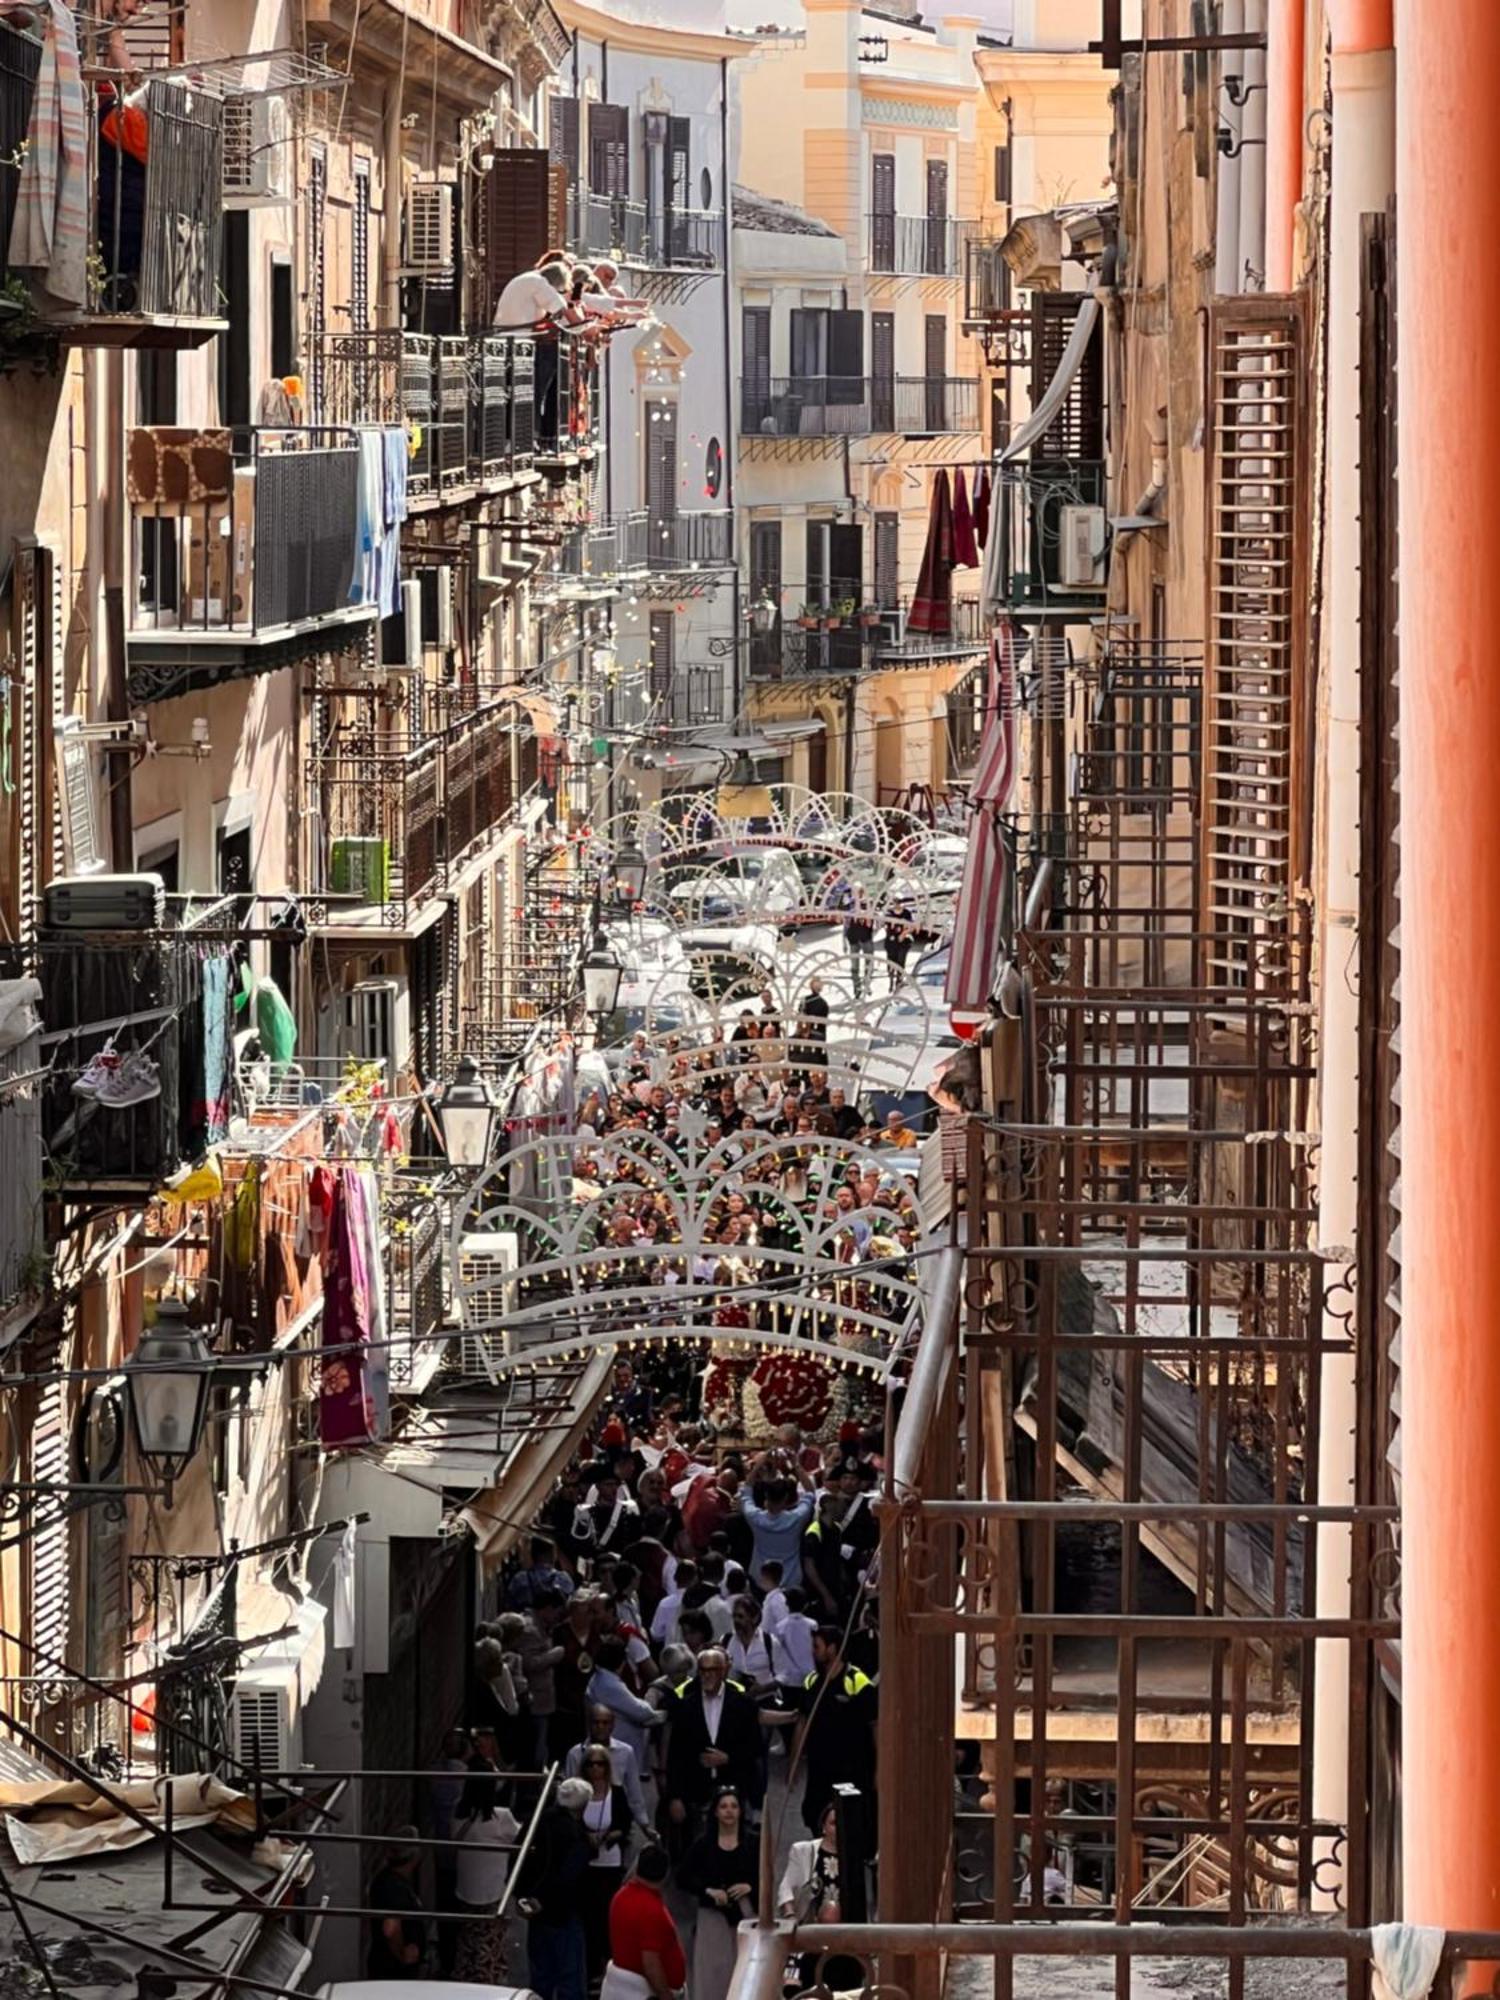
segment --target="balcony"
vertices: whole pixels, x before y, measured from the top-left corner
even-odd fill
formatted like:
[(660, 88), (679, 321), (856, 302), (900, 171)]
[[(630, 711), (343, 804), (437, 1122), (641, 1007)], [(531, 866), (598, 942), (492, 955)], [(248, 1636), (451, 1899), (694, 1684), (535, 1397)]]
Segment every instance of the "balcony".
[(461, 1043), (487, 1073), (499, 1070), (517, 1058), (541, 1031), (566, 1029), (581, 998), (580, 968), (587, 945), (586, 906), (566, 899), (553, 914), (528, 906), (524, 919), (498, 934), (493, 959), (477, 989), (468, 994)]
[(729, 568), (734, 564), (733, 515), (729, 509), (687, 511), (665, 515), (639, 510), (619, 518), (621, 567), (629, 570), (668, 573), (688, 570)]
[(917, 437), (978, 430), (978, 378), (941, 376), (893, 377), (812, 376), (792, 378), (741, 378), (741, 444), (754, 449), (769, 445), (771, 455), (779, 455), (772, 440), (827, 446), (830, 440), (888, 434)]
[(354, 581), (358, 454), (354, 433), (342, 427), (200, 431), (141, 426), (129, 434), (127, 470), (132, 546), (128, 649), (130, 698), (142, 704), (269, 670), (301, 657), (313, 636), (322, 641), (328, 629), (365, 626), (377, 615), (373, 604), (349, 602)]
[[(194, 348), (225, 328), (218, 296), (222, 210), (222, 105), (216, 97), (158, 77), (146, 81), (144, 99), (130, 110), (149, 136), (145, 163), (106, 137), (100, 121), (87, 109), (86, 202), (89, 255), (67, 290), (81, 289), (77, 298), (61, 294), (47, 265), (6, 261), (3, 274), (12, 340), (28, 332), (55, 336), (71, 346)], [(12, 230), (28, 149), (37, 143), (31, 130), (42, 43), (31, 34), (0, 24), (0, 257), (11, 258)]]
[(942, 633), (909, 630), (909, 605), (902, 606), (897, 612), (887, 614), (875, 635), (873, 654), (876, 666), (914, 665), (982, 652), (989, 639), (977, 598), (954, 598), (950, 606), (949, 631)]
[(653, 721), (674, 729), (685, 729), (722, 723), (726, 720), (726, 666), (716, 663), (677, 665), (665, 674), (647, 673), (646, 692)]
[(325, 423), (355, 425), (407, 425), (414, 444), (408, 466), (408, 497), (417, 503), (502, 482), (531, 464), (536, 442), (535, 343), (529, 336), (505, 334), (433, 337), (408, 331), (324, 332), (315, 338), (311, 387), (316, 408)]
[(944, 216), (908, 216), (877, 213), (869, 216), (867, 232), (867, 270), (871, 275), (910, 278), (957, 279), (964, 267), (965, 253), (973, 233), (973, 223)]
[(723, 272), (725, 265), (725, 218), (722, 209), (652, 209), (645, 203), (580, 187), (571, 191), (569, 201), (569, 235), (572, 249), (590, 259), (609, 255), (629, 276), (628, 287), (633, 294), (660, 303), (678, 303), (707, 278)]
[(1105, 568), (1102, 546), (1090, 581), (1069, 547), (1070, 530), (1084, 510), (1098, 510), (1097, 531), (1102, 535), (1107, 488), (1105, 465), (1094, 459), (1033, 459), (1022, 466), (1008, 468), (1009, 475), (997, 486), (991, 531), (1003, 537), (1004, 601), (1017, 615), (1039, 617), (1070, 613), (1089, 614), (1101, 608)]
[(439, 732), (422, 740), (380, 734), (364, 724), (336, 727), (326, 750), (307, 761), (303, 817), (308, 827), (310, 875), (316, 888), (353, 904), (336, 919), (362, 930), (373, 920), (400, 929), (418, 904), (437, 890), (455, 868), (511, 816), (518, 798), (511, 753), (516, 731), (515, 709), (509, 700), (493, 700), (482, 709), (434, 699), (434, 710), (442, 722)]
[[(68, 1187), (156, 1183), (227, 1136), (230, 1109), (234, 974), (231, 952), (238, 925), (235, 900), (165, 896), (159, 926), (150, 929), (44, 928), (38, 936), (40, 1006), (54, 1060), (41, 1107), (43, 1134), (53, 1173)], [(73, 1089), (94, 1057), (111, 1045), (123, 1061), (136, 1052), (155, 1075), (152, 1093), (120, 1106)]]

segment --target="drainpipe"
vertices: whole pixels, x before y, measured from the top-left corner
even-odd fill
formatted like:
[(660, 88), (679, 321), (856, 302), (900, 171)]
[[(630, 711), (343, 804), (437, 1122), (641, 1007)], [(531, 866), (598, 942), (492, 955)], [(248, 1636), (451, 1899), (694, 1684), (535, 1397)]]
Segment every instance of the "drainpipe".
[(382, 273), (383, 317), (387, 329), (399, 329), (401, 324), (400, 275), (403, 183), (402, 162), (402, 125), (404, 94), (404, 63), (385, 95), (382, 240)]
[[(1239, 244), (1236, 280), (1229, 290), (1238, 292), (1265, 288), (1266, 250), (1266, 150), (1267, 59), (1265, 49), (1244, 50), (1242, 73), (1248, 95), (1241, 113), (1242, 151), (1239, 158)], [(1244, 27), (1247, 32), (1265, 32), (1266, 22), (1266, 0), (1243, 0)]]
[(1491, 0), (1396, 0), (1400, 332), (1399, 362), (1402, 678), (1400, 712), (1402, 875), (1408, 886), (1402, 913), (1402, 1251), (1406, 1365), (1402, 1371), (1402, 1915), (1415, 1924), (1500, 1926), (1500, 1705), (1484, 1635), (1500, 1629), (1500, 1458), (1492, 1444), (1500, 1417), (1500, 1348), (1489, 1303), (1500, 1295), (1500, 1232), (1493, 1226), (1500, 1133), (1500, 847), (1500, 715), (1493, 695), (1495, 549), (1500, 546), (1500, 488), (1488, 472), (1500, 455), (1500, 273), (1488, 257), (1462, 258), (1459, 246), (1489, 240), (1500, 161), (1500, 11)]
[[(733, 374), (732, 263), (733, 249), (729, 114), (730, 76), (727, 57), (720, 57), (721, 94), (720, 117), (721, 156), (720, 195), (724, 219), (724, 263), (722, 297), (724, 418), (723, 437), (723, 505), (730, 510), (731, 532), (733, 524), (735, 466), (737, 462), (737, 434)], [(741, 643), (749, 644), (742, 621), (741, 580), (737, 559), (733, 561), (731, 614), (734, 645), (731, 655), (731, 723), (738, 729), (742, 702)]]
[[(1239, 255), (1241, 184), (1245, 155), (1242, 151), (1231, 157), (1218, 157), (1215, 238), (1215, 291), (1222, 296), (1241, 291), (1243, 270)], [(1243, 135), (1247, 106), (1255, 100), (1252, 96), (1236, 108), (1223, 86), (1222, 73), (1218, 85), (1217, 121), (1228, 128), (1236, 141)], [(1223, 0), (1222, 30), (1226, 36), (1244, 32), (1245, 0)], [(1225, 58), (1223, 67), (1233, 74), (1237, 73), (1233, 58)]]
[[(1358, 944), (1360, 893), (1360, 382), (1361, 216), (1384, 209), (1395, 187), (1395, 68), (1390, 9), (1347, 4), (1331, 6), (1333, 132), (1327, 326), (1327, 664), (1319, 735), (1324, 745), (1319, 910), (1320, 1093), (1319, 1243), (1332, 1260), (1334, 1279), (1353, 1258), (1358, 1220), (1359, 1037)], [(1347, 1823), (1351, 1647), (1342, 1640), (1317, 1645), (1314, 1716), (1313, 1811), (1318, 1820)], [(1322, 1358), (1318, 1502), (1329, 1507), (1354, 1505), (1357, 1412), (1354, 1359), (1347, 1353), (1329, 1353)], [(1349, 1618), (1352, 1529), (1344, 1523), (1318, 1528), (1317, 1613), (1320, 1618)], [(1317, 1877), (1330, 1907), (1340, 1890), (1341, 1862), (1329, 1854)], [(1335, 1343), (1348, 1338), (1338, 1314), (1326, 1312), (1324, 1336)]]
[(1302, 194), (1304, 92), (1304, 0), (1269, 0), (1267, 19), (1268, 86), (1266, 120), (1266, 289), (1278, 292), (1291, 291), (1294, 280), (1295, 213)]
[[(105, 447), (103, 458), (105, 473), (102, 522), (104, 545), (103, 567), (108, 720), (123, 726), (129, 719), (125, 589), (126, 555), (124, 354), (120, 348), (109, 348), (103, 355)], [(134, 872), (131, 755), (128, 751), (113, 751), (104, 761), (108, 792), (111, 863), (116, 873)]]

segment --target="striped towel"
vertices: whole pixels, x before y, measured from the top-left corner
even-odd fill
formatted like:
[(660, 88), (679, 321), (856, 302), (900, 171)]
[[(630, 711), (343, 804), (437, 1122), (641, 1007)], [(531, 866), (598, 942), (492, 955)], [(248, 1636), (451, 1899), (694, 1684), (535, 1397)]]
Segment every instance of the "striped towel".
[(74, 15), (62, 0), (46, 0), (48, 19), (8, 249), (9, 267), (41, 274), (35, 281), (39, 304), (83, 308), (87, 295), (88, 201), (88, 123)]

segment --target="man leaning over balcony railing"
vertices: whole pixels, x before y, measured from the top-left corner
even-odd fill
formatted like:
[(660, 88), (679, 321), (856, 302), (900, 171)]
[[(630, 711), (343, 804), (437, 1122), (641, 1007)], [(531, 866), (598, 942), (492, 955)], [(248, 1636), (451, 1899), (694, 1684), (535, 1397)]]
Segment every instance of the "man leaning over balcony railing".
[(615, 301), (601, 278), (585, 266), (572, 267), (563, 251), (550, 249), (533, 269), (517, 273), (502, 289), (492, 322), (497, 330), (515, 332), (531, 330), (536, 336), (535, 390), (537, 431), (540, 441), (551, 445), (557, 442), (558, 329), (567, 328), (588, 339), (604, 338), (618, 326), (633, 323), (639, 314), (632, 301)]

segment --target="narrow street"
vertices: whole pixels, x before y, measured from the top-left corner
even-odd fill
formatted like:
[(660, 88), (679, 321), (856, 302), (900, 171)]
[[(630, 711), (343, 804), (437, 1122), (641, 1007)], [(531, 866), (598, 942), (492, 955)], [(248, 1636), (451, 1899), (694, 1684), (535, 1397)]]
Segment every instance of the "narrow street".
[(1500, 330), (1485, 253), (1500, 172), (1500, 9), (1481, 0), (26, 0), (0, 0), (0, 1949), (2, 2000), (1460, 2000), (1500, 1991), (1500, 1710), (1484, 1637), (1500, 1621), (1499, 1239), (1486, 1214), (1499, 1133), (1500, 724), (1494, 699), (1489, 364)]

